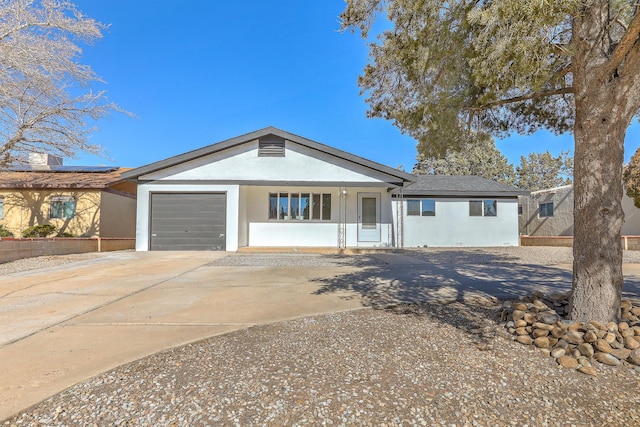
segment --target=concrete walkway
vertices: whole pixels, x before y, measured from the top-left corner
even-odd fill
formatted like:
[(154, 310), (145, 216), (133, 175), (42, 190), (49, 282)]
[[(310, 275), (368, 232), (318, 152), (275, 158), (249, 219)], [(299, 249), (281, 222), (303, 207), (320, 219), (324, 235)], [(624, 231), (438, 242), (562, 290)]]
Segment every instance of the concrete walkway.
[(211, 262), (228, 254), (217, 252), (178, 253), (174, 252), (122, 252), (98, 259), (0, 277), (0, 410), (0, 421), (76, 383), (112, 368), (165, 349), (256, 324), (273, 322), (309, 315), (345, 310), (362, 307), (359, 298), (345, 298), (347, 292), (319, 295), (313, 293), (319, 286), (309, 280), (325, 277), (329, 278), (355, 269), (351, 267), (308, 268), (304, 267), (244, 267), (206, 266)]

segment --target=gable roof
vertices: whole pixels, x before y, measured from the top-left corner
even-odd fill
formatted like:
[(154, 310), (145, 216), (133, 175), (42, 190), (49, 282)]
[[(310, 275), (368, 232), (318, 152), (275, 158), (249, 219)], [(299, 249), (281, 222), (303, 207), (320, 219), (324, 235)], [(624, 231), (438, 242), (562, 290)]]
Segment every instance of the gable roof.
[(519, 195), (529, 195), (529, 191), (521, 189), (477, 176), (457, 176), (435, 175), (414, 175), (414, 182), (410, 184), (402, 189), (395, 189), (391, 192), (395, 195), (414, 196), (446, 196), (453, 197), (457, 196), (466, 197), (515, 197)]
[(398, 178), (398, 184), (413, 181), (414, 176), (406, 172), (383, 165), (352, 154), (288, 132), (272, 127), (268, 127), (250, 133), (219, 142), (214, 144), (131, 170), (122, 174), (122, 178), (132, 180), (139, 178), (141, 176), (206, 156), (270, 135), (274, 135), (308, 148), (322, 152), (374, 170)]
[(107, 171), (92, 172), (88, 171), (82, 172), (50, 171), (22, 171), (0, 170), (0, 189), (104, 189), (122, 181), (121, 174), (130, 169), (114, 167)]

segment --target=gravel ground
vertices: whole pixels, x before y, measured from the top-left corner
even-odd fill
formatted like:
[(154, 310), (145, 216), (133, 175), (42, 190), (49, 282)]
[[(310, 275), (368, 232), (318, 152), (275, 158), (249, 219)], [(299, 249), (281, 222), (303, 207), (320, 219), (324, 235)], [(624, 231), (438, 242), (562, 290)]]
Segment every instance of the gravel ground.
[[(593, 377), (558, 367), (553, 359), (515, 342), (495, 321), (500, 302), (483, 301), (477, 302), (398, 306), (380, 310), (367, 309), (305, 318), (274, 324), (257, 326), (166, 351), (114, 369), (73, 387), (4, 422), (1, 426), (112, 426), (297, 425), (494, 426), (615, 426), (640, 425), (640, 372), (628, 366), (613, 368), (597, 365), (599, 376)], [(545, 264), (570, 258), (570, 251), (559, 248), (508, 248), (458, 251), (425, 249), (406, 254), (436, 262), (516, 262)], [(282, 256), (259, 256), (255, 262), (282, 262)]]
[(4, 275), (37, 269), (54, 267), (75, 262), (98, 258), (108, 256), (109, 252), (92, 252), (90, 253), (45, 256), (23, 259), (2, 263), (0, 263), (0, 275)]
[(296, 254), (231, 254), (231, 255), (221, 258), (210, 263), (209, 266), (265, 266), (284, 267), (291, 266), (314, 267), (364, 266), (371, 265), (378, 265), (382, 262), (373, 257), (366, 255), (346, 256), (336, 255)]
[[(545, 265), (569, 264), (573, 262), (572, 248), (556, 247), (535, 247), (515, 246), (513, 247), (467, 248), (454, 249), (448, 248), (430, 248), (408, 249), (404, 250), (405, 255), (412, 256), (426, 261), (447, 264), (486, 264), (509, 263)], [(623, 251), (623, 263), (640, 263), (640, 251)]]

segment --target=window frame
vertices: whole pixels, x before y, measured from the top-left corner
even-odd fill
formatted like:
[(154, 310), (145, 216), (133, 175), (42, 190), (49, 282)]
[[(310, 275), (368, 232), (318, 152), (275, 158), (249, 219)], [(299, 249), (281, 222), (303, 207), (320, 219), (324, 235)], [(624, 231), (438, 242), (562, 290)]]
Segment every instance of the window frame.
[[(49, 199), (49, 219), (57, 219), (66, 220), (73, 219), (76, 215), (77, 201), (74, 196), (51, 196)], [(70, 204), (72, 202), (72, 212), (70, 216), (67, 215)], [(61, 216), (54, 215), (54, 210), (59, 210)], [(56, 208), (57, 205), (59, 208)], [(62, 205), (58, 205), (59, 203)]]
[[(406, 216), (436, 217), (436, 200), (432, 198), (412, 198), (410, 199), (405, 199), (407, 203), (406, 206)], [(425, 215), (425, 211), (424, 202), (431, 202), (433, 205), (433, 215)], [(415, 205), (417, 202), (417, 211)], [(415, 206), (411, 207), (410, 208), (410, 204)]]
[[(552, 218), (554, 215), (554, 205), (553, 200), (549, 202), (539, 203), (538, 206), (538, 217), (541, 218)], [(551, 211), (549, 214), (549, 206)]]
[[(490, 218), (494, 217), (498, 217), (498, 199), (469, 199), (469, 217), (486, 217)], [(494, 207), (494, 214), (487, 214), (487, 207), (488, 207), (487, 203), (492, 203)], [(472, 206), (476, 206), (476, 211), (479, 202), (479, 211), (475, 212), (472, 211)]]
[[(296, 192), (279, 192), (269, 192), (268, 197), (268, 221), (287, 221), (296, 222), (300, 221), (321, 222), (331, 221), (332, 209), (332, 193)], [(276, 207), (275, 216), (273, 211), (274, 202)], [(287, 210), (285, 214), (282, 209), (286, 206)], [(297, 208), (293, 205), (297, 199)], [(297, 212), (299, 215), (292, 215)], [(306, 200), (306, 207), (304, 204)]]

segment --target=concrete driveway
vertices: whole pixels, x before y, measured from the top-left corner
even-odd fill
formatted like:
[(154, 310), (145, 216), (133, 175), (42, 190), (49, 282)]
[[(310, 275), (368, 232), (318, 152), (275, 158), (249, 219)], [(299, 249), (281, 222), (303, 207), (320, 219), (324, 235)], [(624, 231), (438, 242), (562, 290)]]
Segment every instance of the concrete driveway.
[[(112, 368), (162, 350), (253, 325), (278, 321), (304, 316), (367, 307), (383, 307), (390, 304), (464, 299), (485, 296), (512, 298), (530, 294), (534, 288), (547, 293), (569, 290), (571, 282), (570, 266), (546, 266), (508, 263), (506, 257), (488, 258), (481, 264), (471, 262), (451, 265), (441, 254), (431, 254), (428, 262), (400, 254), (386, 253), (367, 256), (337, 257), (314, 255), (247, 255), (216, 252), (118, 252), (93, 260), (8, 275), (0, 279), (0, 421), (72, 385)], [(627, 265), (625, 289), (627, 296), (640, 296), (640, 267)]]
[(92, 260), (0, 277), (0, 410), (0, 421), (78, 382), (109, 369), (165, 349), (256, 324), (284, 320), (303, 316), (363, 307), (358, 298), (344, 298), (349, 292), (314, 294), (319, 286), (310, 279), (327, 278), (357, 269), (347, 266), (314, 268), (304, 267), (263, 267), (207, 266), (213, 261), (228, 254), (217, 252), (149, 252), (145, 253), (123, 252)]

